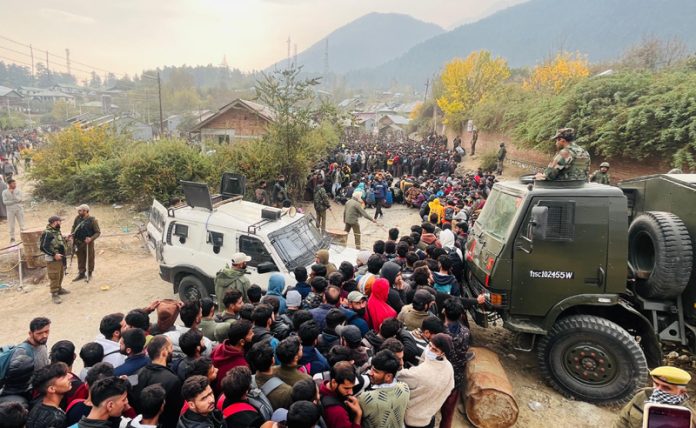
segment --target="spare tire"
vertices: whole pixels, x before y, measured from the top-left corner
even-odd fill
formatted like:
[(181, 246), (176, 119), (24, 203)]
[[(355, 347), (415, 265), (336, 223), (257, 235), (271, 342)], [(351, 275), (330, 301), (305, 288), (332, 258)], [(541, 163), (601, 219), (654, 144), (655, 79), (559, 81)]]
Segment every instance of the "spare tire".
[(629, 256), (629, 261), (634, 269), (637, 277), (637, 291), (646, 298), (675, 298), (683, 292), (689, 282), (693, 260), (693, 251), (691, 239), (688, 230), (680, 218), (673, 214), (667, 212), (649, 211), (637, 217), (630, 226), (628, 234)]

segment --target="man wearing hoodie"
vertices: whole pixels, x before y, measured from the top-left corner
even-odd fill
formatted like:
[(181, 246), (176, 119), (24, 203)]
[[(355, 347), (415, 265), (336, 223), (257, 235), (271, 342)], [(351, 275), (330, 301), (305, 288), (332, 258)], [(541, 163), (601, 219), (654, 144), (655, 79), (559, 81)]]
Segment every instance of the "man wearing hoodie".
[[(165, 407), (160, 420), (164, 426), (171, 427), (176, 426), (183, 401), (180, 394), (181, 388), (181, 382), (179, 378), (168, 366), (171, 361), (173, 354), (173, 346), (170, 339), (166, 336), (158, 335), (151, 340), (147, 347), (148, 356), (150, 357), (151, 363), (142, 368), (138, 374), (138, 381), (132, 390), (132, 396), (139, 397), (142, 390), (149, 385), (160, 384), (167, 392)], [(140, 410), (136, 401), (134, 408), (140, 413)]]
[(225, 307), (223, 301), (224, 296), (227, 291), (234, 289), (239, 290), (242, 294), (244, 303), (250, 303), (247, 293), (251, 284), (249, 280), (245, 275), (246, 265), (252, 259), (244, 253), (238, 252), (233, 255), (231, 259), (231, 266), (227, 266), (218, 272), (214, 281), (215, 287), (215, 292), (218, 302), (218, 306), (221, 310)]
[(221, 412), (215, 408), (215, 397), (207, 378), (203, 376), (190, 376), (184, 383), (181, 390), (183, 398), (188, 406), (188, 408), (178, 421), (177, 428), (222, 428), (226, 426), (224, 419)]
[(273, 296), (277, 297), (280, 305), (279, 310), (279, 315), (284, 315), (287, 311), (287, 307), (286, 300), (283, 296), (283, 292), (285, 288), (285, 279), (283, 275), (277, 273), (270, 276), (269, 282), (267, 291), (266, 296)]
[(455, 296), (461, 296), (461, 291), (459, 283), (454, 276), (450, 273), (452, 265), (452, 261), (448, 255), (442, 255), (437, 258), (439, 268), (439, 272), (434, 272), (433, 275), (434, 282), (433, 286), (437, 291)]
[(228, 337), (213, 350), (211, 358), (214, 366), (218, 369), (217, 384), (217, 390), (220, 390), (222, 381), (228, 371), (237, 366), (243, 365), (248, 366), (245, 356), (245, 350), (251, 346), (253, 335), (253, 324), (247, 320), (241, 319), (231, 325), (228, 331)]
[(381, 268), (380, 273), (381, 277), (387, 279), (390, 285), (387, 303), (398, 313), (401, 311), (404, 303), (406, 291), (406, 285), (400, 276), (401, 268), (399, 264), (390, 261), (385, 263)]
[(420, 238), (420, 242), (426, 246), (426, 247), (430, 245), (434, 245), (438, 248), (442, 247), (441, 243), (435, 234), (435, 225), (431, 223), (427, 222), (422, 224), (422, 228), (424, 233), (421, 234)]

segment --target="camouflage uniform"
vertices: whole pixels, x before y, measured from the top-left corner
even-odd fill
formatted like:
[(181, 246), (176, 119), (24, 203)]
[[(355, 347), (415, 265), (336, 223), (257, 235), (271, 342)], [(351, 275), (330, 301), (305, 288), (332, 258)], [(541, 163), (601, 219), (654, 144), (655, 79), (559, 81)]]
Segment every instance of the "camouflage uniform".
[[(544, 172), (545, 180), (556, 181), (572, 181), (576, 180), (583, 181), (587, 181), (589, 176), (590, 156), (586, 150), (573, 142), (571, 142), (568, 146), (560, 150), (555, 156)], [(563, 138), (567, 141), (572, 141), (574, 136), (574, 130), (569, 128), (560, 129), (555, 138)]]
[[(49, 223), (40, 239), (40, 249), (45, 255), (47, 266), (47, 275), (50, 281), (50, 291), (55, 298), (61, 291), (61, 286), (65, 271), (65, 252), (66, 247), (65, 242), (61, 234), (60, 229), (52, 227)], [(63, 256), (63, 260), (56, 260), (55, 257), (58, 253)]]
[(326, 229), (326, 212), (330, 207), (330, 200), (326, 191), (323, 185), (318, 185), (314, 193), (314, 199), (313, 201), (317, 217), (317, 226), (323, 233)]
[(610, 185), (610, 177), (608, 172), (610, 167), (609, 163), (605, 161), (600, 164), (600, 169), (595, 171), (590, 177), (590, 182), (594, 182), (605, 185)]

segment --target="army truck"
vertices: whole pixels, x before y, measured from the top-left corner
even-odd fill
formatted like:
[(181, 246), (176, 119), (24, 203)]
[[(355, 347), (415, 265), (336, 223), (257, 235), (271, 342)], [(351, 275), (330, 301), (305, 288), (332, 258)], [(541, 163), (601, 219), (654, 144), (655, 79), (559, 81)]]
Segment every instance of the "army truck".
[(272, 274), (279, 273), (284, 276), (286, 285), (296, 284), (292, 271), (299, 266), (309, 267), (314, 263), (316, 251), (328, 248), (331, 261), (337, 265), (344, 261), (355, 262), (358, 252), (354, 249), (332, 245), (329, 237), (323, 236), (316, 227), (312, 217), (296, 212), (294, 208), (278, 209), (242, 200), (246, 190), (246, 179), (242, 175), (227, 173), (222, 177), (219, 195), (211, 195), (205, 183), (181, 182), (186, 201), (166, 206), (157, 200), (153, 200), (147, 231), (151, 247), (159, 264), (160, 278), (170, 283), (183, 301), (195, 300), (214, 294), (214, 280), (216, 273), (227, 265), (234, 253), (243, 252), (251, 257), (246, 271), (252, 284), (256, 284), (265, 289)]
[(483, 327), (501, 319), (504, 327), (512, 331), (514, 349), (536, 352), (540, 370), (551, 386), (567, 396), (594, 403), (618, 404), (630, 399), (637, 389), (648, 383), (648, 369), (661, 364), (663, 343), (672, 342), (696, 350), (696, 281), (693, 244), (696, 240), (696, 174), (663, 174), (622, 181), (617, 187), (581, 182), (558, 182), (528, 181), (496, 183), (469, 236), (465, 253), (468, 269), (468, 292), (472, 297), (484, 293), (489, 304), (472, 310), (475, 321)]

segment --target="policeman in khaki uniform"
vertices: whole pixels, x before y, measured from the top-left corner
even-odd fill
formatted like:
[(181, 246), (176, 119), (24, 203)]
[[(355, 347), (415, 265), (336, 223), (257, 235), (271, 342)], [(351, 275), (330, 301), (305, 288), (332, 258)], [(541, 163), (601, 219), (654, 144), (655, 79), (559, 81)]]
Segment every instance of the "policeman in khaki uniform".
[(583, 148), (575, 144), (575, 131), (571, 128), (561, 128), (552, 138), (555, 142), (558, 151), (543, 173), (536, 173), (535, 180), (560, 181), (587, 181), (589, 176), (590, 156), (588, 152)]
[(78, 214), (74, 220), (69, 239), (71, 238), (76, 249), (76, 253), (78, 260), (78, 275), (72, 282), (81, 280), (86, 278), (86, 272), (91, 279), (94, 268), (95, 258), (95, 249), (94, 242), (100, 235), (100, 228), (97, 219), (90, 215), (90, 209), (88, 205), (84, 204), (77, 207)]
[(602, 162), (600, 165), (600, 169), (594, 172), (590, 177), (590, 182), (594, 182), (606, 185), (610, 185), (610, 177), (608, 172), (611, 165), (607, 162)]
[[(621, 411), (619, 417), (615, 423), (613, 428), (639, 428), (643, 426), (644, 406), (649, 403), (663, 404), (686, 407), (690, 409), (686, 403), (688, 398), (686, 388), (691, 379), (690, 373), (678, 368), (669, 366), (660, 366), (650, 372), (654, 387), (641, 389), (625, 407)], [(691, 427), (696, 426), (696, 422), (692, 416)]]
[(62, 302), (60, 296), (71, 293), (67, 290), (63, 289), (61, 285), (64, 276), (66, 259), (65, 258), (66, 251), (65, 241), (60, 230), (62, 219), (58, 216), (51, 216), (48, 220), (48, 224), (40, 239), (40, 250), (44, 253), (47, 264), (47, 272), (50, 282), (50, 289), (52, 296), (53, 303), (58, 304)]

